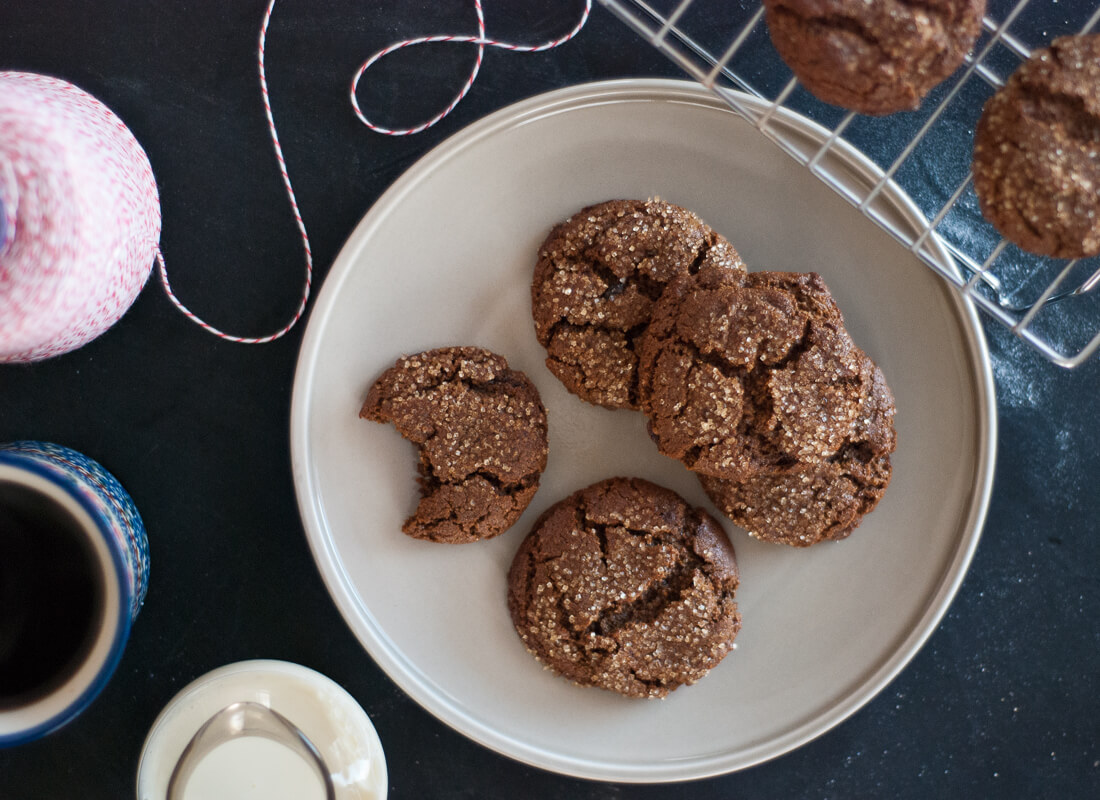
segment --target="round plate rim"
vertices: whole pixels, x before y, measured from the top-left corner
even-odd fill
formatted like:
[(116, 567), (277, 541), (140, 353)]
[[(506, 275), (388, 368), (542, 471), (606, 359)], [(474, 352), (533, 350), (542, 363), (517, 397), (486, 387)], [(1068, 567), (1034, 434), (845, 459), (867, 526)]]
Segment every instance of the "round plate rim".
[[(502, 735), (469, 716), (458, 703), (435, 692), (372, 621), (368, 609), (353, 592), (348, 575), (334, 553), (310, 466), (309, 394), (327, 316), (339, 294), (338, 285), (353, 269), (359, 251), (388, 213), (439, 164), (501, 129), (516, 127), (550, 115), (603, 104), (623, 102), (665, 102), (697, 105), (741, 117), (719, 98), (693, 81), (665, 79), (622, 79), (581, 84), (530, 97), (492, 113), (443, 140), (414, 163), (370, 207), (345, 242), (319, 290), (302, 339), (292, 390), (290, 424), (291, 466), (299, 510), (316, 567), (345, 622), (373, 660), (415, 702), (445, 724), (483, 746), (525, 764), (572, 777), (626, 783), (656, 783), (692, 780), (727, 774), (768, 761), (794, 750), (837, 726), (869, 702), (905, 668), (939, 624), (962, 583), (978, 544), (992, 494), (996, 449), (997, 416), (992, 365), (975, 304), (943, 283), (943, 291), (956, 314), (968, 349), (978, 415), (976, 465), (971, 504), (954, 557), (938, 589), (929, 597), (925, 612), (890, 657), (856, 689), (817, 717), (767, 742), (733, 754), (710, 755), (650, 765), (581, 759), (556, 753)], [(838, 158), (861, 175), (882, 176), (880, 168), (842, 140), (836, 143)], [(880, 196), (915, 226), (921, 218), (915, 204), (894, 184), (888, 183)], [(814, 122), (781, 108), (775, 118), (812, 137), (824, 139), (829, 133)], [(957, 273), (957, 267), (934, 233), (929, 239), (947, 272)], [(730, 91), (745, 107), (760, 107), (762, 100)]]

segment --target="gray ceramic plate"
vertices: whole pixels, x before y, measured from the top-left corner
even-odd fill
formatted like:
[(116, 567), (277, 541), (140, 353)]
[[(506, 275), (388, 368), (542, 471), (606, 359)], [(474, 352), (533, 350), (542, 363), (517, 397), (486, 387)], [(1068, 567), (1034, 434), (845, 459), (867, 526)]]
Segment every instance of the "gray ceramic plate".
[[(638, 782), (683, 780), (729, 772), (775, 757), (832, 728), (867, 702), (900, 671), (934, 629), (955, 593), (976, 547), (991, 489), (995, 434), (994, 384), (976, 314), (927, 268), (701, 88), (679, 81), (625, 81), (578, 86), (531, 99), (497, 112), (449, 139), (425, 156), (384, 194), (355, 229), (322, 286), (306, 332), (294, 385), (291, 436), (294, 475), (303, 520), (318, 567), (339, 609), (368, 652), (406, 693), (441, 720), (489, 748), (547, 770), (596, 779)], [(855, 339), (881, 366), (896, 396), (899, 443), (893, 481), (880, 506), (848, 540), (803, 550), (759, 543), (727, 523), (742, 569), (739, 601), (744, 623), (737, 650), (700, 682), (661, 701), (639, 701), (572, 685), (541, 668), (520, 644), (506, 609), (506, 572), (518, 544), (542, 509), (578, 488), (612, 475), (636, 475), (670, 487), (698, 505), (709, 505), (693, 475), (655, 451), (639, 413), (596, 409), (567, 393), (545, 367), (530, 317), (529, 286), (537, 247), (552, 225), (590, 202), (654, 196), (691, 208), (734, 243), (751, 268), (820, 272), (832, 289)], [(371, 382), (400, 355), (458, 343), (485, 346), (504, 355), (537, 384), (549, 413), (551, 454), (540, 492), (515, 528), (490, 542), (449, 547), (414, 541), (399, 531), (417, 501), (414, 451), (392, 428), (359, 420), (356, 414)], [(829, 168), (855, 182), (876, 171), (853, 152), (830, 162)], [(908, 199), (890, 187), (881, 197), (901, 221), (915, 219)], [(781, 119), (809, 142), (821, 137), (813, 124), (787, 113)]]

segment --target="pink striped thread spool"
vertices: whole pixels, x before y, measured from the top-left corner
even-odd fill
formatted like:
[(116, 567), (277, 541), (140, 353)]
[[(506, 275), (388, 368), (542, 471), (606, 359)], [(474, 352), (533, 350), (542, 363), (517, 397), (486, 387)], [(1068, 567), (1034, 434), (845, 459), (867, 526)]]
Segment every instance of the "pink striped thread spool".
[(48, 76), (18, 72), (0, 72), (0, 237), (0, 362), (30, 362), (72, 351), (103, 333), (128, 310), (149, 277), (160, 237), (161, 215), (156, 183), (147, 156), (125, 124), (101, 102), (72, 84)]

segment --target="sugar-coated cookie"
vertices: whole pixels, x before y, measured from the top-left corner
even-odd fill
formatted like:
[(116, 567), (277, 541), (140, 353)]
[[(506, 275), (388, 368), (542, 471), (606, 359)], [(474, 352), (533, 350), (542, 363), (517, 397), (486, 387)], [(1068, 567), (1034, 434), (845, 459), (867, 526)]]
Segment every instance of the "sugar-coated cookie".
[(405, 521), (402, 530), (411, 537), (439, 542), (460, 543), (495, 537), (515, 523), (534, 495), (548, 456), (547, 417), (536, 388), (522, 372), (510, 369), (505, 358), (477, 347), (448, 347), (404, 357), (375, 380), (360, 411), (360, 418), (393, 423), (401, 435), (418, 446), (421, 499), (414, 515)]
[(928, 92), (958, 69), (980, 33), (986, 0), (763, 0), (770, 37), (777, 51), (806, 88), (823, 101), (868, 115), (880, 115), (917, 108)]
[(983, 214), (1005, 237), (1027, 251), (1062, 258), (1080, 258), (1100, 254), (1100, 33), (1057, 38), (1050, 47), (1035, 51), (985, 105), (976, 132), (973, 165), (974, 185)]
[(527, 649), (551, 670), (583, 686), (596, 686), (633, 697), (661, 697), (680, 686), (698, 681), (730, 652), (741, 622), (733, 596), (739, 582), (734, 550), (718, 522), (671, 491), (641, 479), (619, 477), (598, 482), (558, 502), (542, 514), (516, 553), (508, 575), (508, 605), (516, 630)]
[(697, 271), (704, 264), (740, 272), (744, 266), (735, 249), (694, 213), (662, 201), (613, 200), (585, 208), (555, 227), (540, 248), (532, 284), (532, 309), (537, 338), (547, 351), (547, 366), (569, 390), (588, 402), (610, 408), (638, 408), (635, 344), (648, 323), (654, 305), (671, 279)]

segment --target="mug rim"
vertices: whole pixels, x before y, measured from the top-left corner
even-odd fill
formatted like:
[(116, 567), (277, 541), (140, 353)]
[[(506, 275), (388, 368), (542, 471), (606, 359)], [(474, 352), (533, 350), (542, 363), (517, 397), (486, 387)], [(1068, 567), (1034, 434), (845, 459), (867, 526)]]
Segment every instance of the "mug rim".
[[(35, 460), (26, 458), (18, 451), (0, 450), (0, 480), (5, 480), (6, 467), (32, 474), (50, 484), (75, 503), (87, 517), (103, 539), (113, 573), (104, 577), (117, 585), (119, 597), (113, 634), (104, 654), (103, 660), (74, 698), (61, 709), (30, 727), (9, 733), (0, 733), (0, 749), (26, 743), (42, 737), (65, 725), (85, 710), (105, 687), (118, 665), (130, 632), (132, 620), (129, 612), (133, 598), (133, 587), (121, 577), (126, 574), (126, 566), (115, 539), (111, 524), (89, 499), (80, 492), (74, 491), (68, 480)], [(65, 682), (79, 675), (79, 670)], [(0, 719), (7, 712), (0, 710)], [(39, 487), (29, 486), (35, 490)]]

